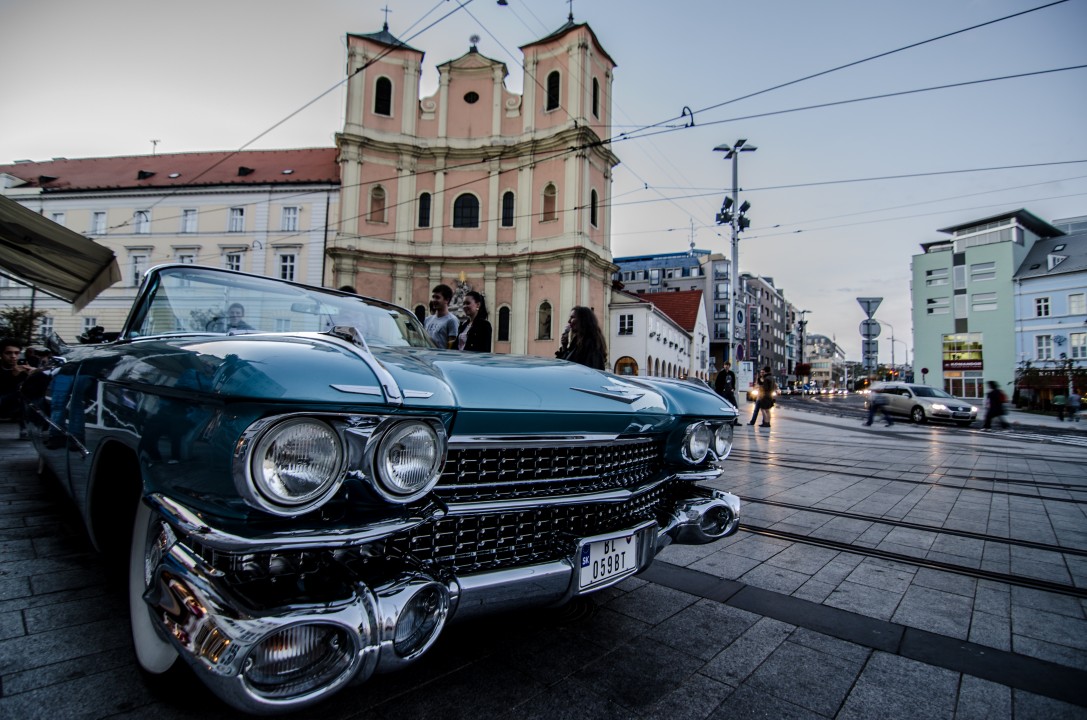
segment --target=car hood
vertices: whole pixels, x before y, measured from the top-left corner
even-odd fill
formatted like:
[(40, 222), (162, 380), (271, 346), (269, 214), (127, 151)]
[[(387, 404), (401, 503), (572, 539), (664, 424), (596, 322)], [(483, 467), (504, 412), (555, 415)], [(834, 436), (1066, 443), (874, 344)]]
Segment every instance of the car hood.
[(499, 412), (610, 413), (626, 410), (632, 413), (718, 415), (731, 412), (716, 393), (691, 383), (662, 381), (648, 378), (623, 378), (567, 362), (543, 358), (404, 347), (371, 347), (379, 367), (377, 373), (358, 348), (335, 337), (315, 333), (296, 335), (275, 334), (141, 340), (105, 348), (96, 356), (108, 378), (187, 392), (208, 393), (227, 399), (350, 405), (386, 404), (380, 368), (389, 373), (407, 407)]

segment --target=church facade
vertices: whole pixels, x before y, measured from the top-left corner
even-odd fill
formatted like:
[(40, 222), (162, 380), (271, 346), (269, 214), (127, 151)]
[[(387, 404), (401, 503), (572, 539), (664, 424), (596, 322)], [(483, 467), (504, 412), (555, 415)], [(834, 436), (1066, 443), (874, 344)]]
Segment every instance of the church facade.
[(329, 286), (352, 285), (362, 294), (382, 298), (424, 313), (434, 286), (443, 282), (461, 293), (471, 289), (484, 293), (493, 327), (495, 352), (552, 356), (570, 309), (577, 304), (592, 307), (609, 337), (608, 305), (613, 270), (610, 236), (611, 171), (619, 162), (604, 140), (610, 137), (613, 62), (588, 25), (570, 21), (553, 33), (521, 48), (524, 59), (524, 91), (520, 95), (506, 89), (507, 65), (480, 54), (474, 44), (465, 54), (438, 66), (439, 84), (435, 94), (422, 98), (420, 83), (424, 53), (397, 40), (387, 29), (368, 35), (348, 35), (348, 87), (344, 130), (336, 136), (342, 177), (339, 219), (327, 249)]

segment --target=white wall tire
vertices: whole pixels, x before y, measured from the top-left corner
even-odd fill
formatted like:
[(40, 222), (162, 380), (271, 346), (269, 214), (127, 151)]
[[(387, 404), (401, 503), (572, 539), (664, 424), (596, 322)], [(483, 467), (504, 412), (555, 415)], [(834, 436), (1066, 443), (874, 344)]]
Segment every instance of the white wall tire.
[(154, 512), (141, 500), (137, 502), (134, 520), (128, 567), (128, 596), (131, 632), (137, 660), (141, 669), (150, 674), (159, 675), (168, 672), (178, 660), (178, 653), (169, 643), (161, 638), (153, 625), (152, 610), (142, 598), (150, 579), (146, 561), (148, 550), (155, 534)]

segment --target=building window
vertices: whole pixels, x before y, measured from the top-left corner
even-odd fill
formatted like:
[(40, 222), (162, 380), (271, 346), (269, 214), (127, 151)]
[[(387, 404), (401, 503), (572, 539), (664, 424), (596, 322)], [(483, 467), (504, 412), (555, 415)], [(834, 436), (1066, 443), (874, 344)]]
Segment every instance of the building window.
[(633, 314), (623, 314), (619, 316), (619, 328), (618, 335), (633, 335)]
[(242, 271), (242, 252), (227, 252), (224, 256), (224, 267), (229, 270), (234, 271)]
[(294, 281), (296, 274), (296, 267), (297, 255), (293, 253), (281, 253), (278, 258), (279, 268), (279, 278), (288, 281)]
[(970, 265), (970, 278), (971, 282), (994, 280), (996, 276), (995, 262), (985, 262)]
[(291, 318), (275, 318), (274, 332), (289, 332), (291, 329)]
[(227, 232), (236, 233), (244, 232), (245, 228), (245, 215), (244, 208), (230, 208), (229, 215)]
[(295, 206), (282, 207), (281, 224), (281, 230), (285, 232), (297, 232), (299, 229), (299, 214), (300, 208)]
[(1048, 297), (1040, 297), (1035, 299), (1035, 317), (1050, 317), (1050, 301)]
[(967, 296), (964, 294), (958, 294), (953, 296), (953, 303), (954, 317), (957, 319), (963, 319), (967, 317)]
[(39, 319), (39, 334), (40, 340), (44, 343), (53, 335), (54, 327), (54, 320), (51, 316), (46, 316)]
[(510, 331), (511, 309), (507, 306), (502, 306), (498, 312), (498, 322), (497, 341), (508, 342), (510, 339)]
[(95, 235), (102, 235), (106, 234), (106, 212), (102, 211), (95, 211), (92, 216), (92, 220), (90, 234)]
[(513, 191), (508, 191), (503, 194), (502, 198), (501, 227), (513, 227), (515, 215), (515, 197)]
[(538, 312), (538, 325), (537, 340), (552, 340), (552, 307), (549, 302), (545, 301), (539, 305)]
[(55, 212), (50, 216), (53, 222), (59, 225), (64, 226), (66, 222), (66, 214), (63, 212)]
[(453, 228), (475, 228), (479, 227), (479, 204), (478, 200), (474, 195), (468, 194), (462, 194), (455, 199), (453, 206)]
[(369, 222), (382, 223), (386, 222), (386, 192), (382, 186), (378, 185), (371, 188), (370, 201)]
[(946, 297), (940, 298), (931, 298), (926, 300), (926, 314), (931, 315), (938, 315), (949, 314), (950, 310), (950, 298)]
[(1084, 301), (1087, 297), (1084, 293), (1077, 293), (1068, 295), (1068, 315), (1080, 315), (1087, 314), (1087, 302)]
[(590, 222), (592, 226), (597, 227), (599, 226), (598, 219), (598, 194), (595, 189), (591, 191), (590, 198)]
[(195, 264), (196, 258), (196, 254), (191, 251), (187, 250), (185, 251), (179, 251), (176, 255), (176, 262), (183, 264)]
[(418, 207), (418, 227), (423, 228), (428, 228), (431, 224), (431, 193), (425, 192), (419, 196)]
[(1053, 359), (1052, 336), (1048, 335), (1039, 335), (1035, 337), (1036, 351), (1036, 360), (1049, 360)]
[(593, 116), (599, 118), (600, 92), (600, 85), (597, 78), (593, 78), (592, 85), (592, 112)]
[(926, 271), (926, 286), (934, 286), (947, 285), (949, 281), (949, 268), (938, 268)]
[(131, 287), (139, 287), (143, 274), (147, 267), (148, 257), (147, 253), (133, 253), (130, 255), (131, 271)]
[(557, 189), (554, 184), (550, 183), (544, 188), (543, 196), (542, 221), (554, 221), (556, 218), (557, 194)]
[(195, 233), (197, 230), (197, 209), (183, 209), (182, 212), (180, 233)]
[(963, 290), (966, 286), (966, 265), (957, 265), (953, 267), (953, 288), (956, 290)]
[(545, 111), (551, 111), (558, 109), (560, 104), (559, 100), (560, 96), (560, 73), (556, 70), (548, 74), (546, 82), (546, 98)]
[(971, 297), (971, 312), (977, 312), (992, 311), (997, 310), (997, 293), (993, 292), (989, 293), (974, 293)]
[(134, 231), (138, 234), (146, 234), (150, 233), (150, 212), (145, 210), (141, 210), (134, 213)]
[(376, 81), (374, 95), (374, 113), (378, 115), (391, 116), (392, 92), (393, 92), (392, 83), (390, 79), (386, 77), (379, 77)]
[(83, 332), (85, 333), (98, 325), (96, 317), (83, 317)]
[(661, 281), (661, 270), (658, 268), (653, 268), (649, 270), (649, 279), (651, 285), (659, 285)]
[(1087, 333), (1069, 333), (1069, 358), (1076, 360), (1082, 360), (1087, 359)]

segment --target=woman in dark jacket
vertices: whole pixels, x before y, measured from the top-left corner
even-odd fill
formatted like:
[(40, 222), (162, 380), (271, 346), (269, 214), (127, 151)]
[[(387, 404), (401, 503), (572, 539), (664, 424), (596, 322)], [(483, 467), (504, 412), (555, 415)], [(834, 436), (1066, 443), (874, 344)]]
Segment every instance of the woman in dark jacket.
[(488, 313), (483, 295), (475, 291), (469, 291), (465, 296), (462, 307), (467, 318), (461, 322), (458, 334), (457, 343), (457, 348), (464, 351), (483, 352), (492, 352), (492, 327), (488, 320)]
[(603, 371), (606, 366), (606, 343), (598, 322), (591, 308), (576, 305), (571, 311), (568, 325), (562, 336), (560, 348), (556, 353), (557, 357)]

